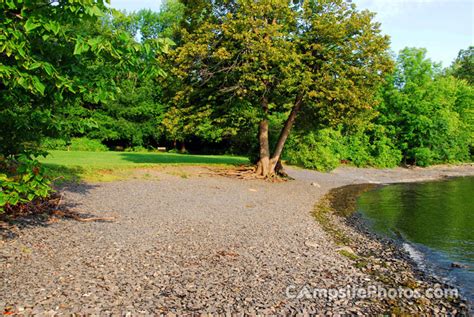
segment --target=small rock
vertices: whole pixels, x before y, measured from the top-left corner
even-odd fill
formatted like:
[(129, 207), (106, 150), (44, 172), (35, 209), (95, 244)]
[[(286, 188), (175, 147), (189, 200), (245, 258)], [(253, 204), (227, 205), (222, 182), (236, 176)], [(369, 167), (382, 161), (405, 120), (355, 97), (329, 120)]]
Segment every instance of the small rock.
[(307, 247), (318, 248), (319, 246), (316, 242), (308, 240), (307, 241), (306, 239), (305, 244)]
[(354, 250), (351, 248), (347, 246), (344, 246), (337, 249), (338, 253), (339, 252), (343, 251), (341, 252), (347, 252), (353, 254), (355, 254)]
[(314, 186), (318, 188), (321, 188), (321, 185), (316, 182), (312, 182), (311, 185), (312, 186)]

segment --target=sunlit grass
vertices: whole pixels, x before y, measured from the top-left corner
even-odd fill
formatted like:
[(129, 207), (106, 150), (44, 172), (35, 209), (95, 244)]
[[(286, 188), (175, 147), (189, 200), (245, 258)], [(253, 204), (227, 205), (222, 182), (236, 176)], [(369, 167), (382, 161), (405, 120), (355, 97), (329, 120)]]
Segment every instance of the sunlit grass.
[(45, 158), (41, 160), (51, 177), (60, 179), (64, 181), (76, 181), (80, 180), (95, 181), (113, 181), (127, 178), (133, 173), (133, 169), (138, 168), (147, 168), (173, 166), (196, 165), (200, 166), (213, 165), (230, 165), (249, 164), (248, 158), (243, 157), (223, 155), (196, 155), (169, 153), (141, 153), (119, 152), (93, 152), (71, 151), (50, 151), (50, 154)]

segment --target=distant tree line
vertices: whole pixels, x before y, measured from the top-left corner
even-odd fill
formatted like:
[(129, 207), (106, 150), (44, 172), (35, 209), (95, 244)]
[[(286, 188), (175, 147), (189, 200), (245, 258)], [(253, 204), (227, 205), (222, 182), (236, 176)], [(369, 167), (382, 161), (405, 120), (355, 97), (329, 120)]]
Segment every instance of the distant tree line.
[(473, 47), (461, 51), (451, 66), (445, 69), (428, 59), (425, 49), (405, 48), (396, 57), (390, 54), (388, 37), (381, 34), (380, 25), (373, 21), (373, 14), (343, 0), (306, 1), (262, 0), (166, 0), (160, 12), (145, 10), (129, 13), (112, 10), (102, 1), (60, 1), (7, 1), (0, 4), (0, 152), (4, 157), (39, 154), (43, 149), (66, 148), (76, 141), (86, 148), (89, 141), (92, 149), (100, 148), (100, 143), (112, 150), (145, 150), (163, 146), (181, 151), (248, 155), (258, 166), (258, 172), (265, 177), (278, 171), (280, 160), (322, 170), (332, 169), (342, 162), (363, 166), (429, 165), (437, 163), (471, 161), (473, 153)]

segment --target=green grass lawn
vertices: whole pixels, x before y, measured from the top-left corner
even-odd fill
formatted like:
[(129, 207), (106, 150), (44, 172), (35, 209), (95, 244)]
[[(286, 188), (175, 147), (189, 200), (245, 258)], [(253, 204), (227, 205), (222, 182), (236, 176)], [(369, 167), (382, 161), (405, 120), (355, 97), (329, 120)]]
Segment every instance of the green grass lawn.
[(249, 164), (248, 159), (244, 157), (220, 155), (194, 155), (170, 153), (144, 153), (122, 152), (94, 152), (72, 151), (50, 151), (50, 153), (46, 158), (40, 159), (52, 177), (62, 177), (65, 181), (76, 180), (103, 181), (119, 179), (124, 177), (132, 168), (164, 166), (171, 165), (175, 166), (184, 165), (228, 165)]

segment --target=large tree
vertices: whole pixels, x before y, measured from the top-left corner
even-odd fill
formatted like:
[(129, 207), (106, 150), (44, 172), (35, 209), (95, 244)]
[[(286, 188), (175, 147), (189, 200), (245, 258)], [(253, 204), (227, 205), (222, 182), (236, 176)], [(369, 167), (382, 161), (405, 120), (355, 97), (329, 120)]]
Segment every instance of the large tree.
[[(230, 116), (241, 113), (238, 109), (252, 108), (256, 111), (245, 112), (256, 114), (258, 125), (259, 158), (256, 173), (267, 178), (275, 173), (286, 141), (295, 122), (310, 127), (312, 123), (335, 123), (346, 117), (371, 107), (374, 89), (382, 80), (385, 71), (391, 68), (391, 61), (387, 51), (389, 43), (388, 38), (380, 34), (379, 25), (372, 22), (373, 14), (366, 11), (358, 12), (354, 6), (342, 0), (305, 1), (296, 3), (288, 0), (236, 0), (238, 1), (206, 2), (208, 15), (193, 29), (183, 31), (184, 44), (174, 52), (174, 73), (180, 81), (180, 89), (174, 99), (174, 105), (179, 108), (212, 109), (208, 117), (220, 120), (224, 117), (234, 122), (239, 120)], [(269, 141), (269, 116), (281, 114), (287, 116), (276, 143), (272, 146)]]
[(452, 73), (455, 77), (466, 80), (469, 84), (474, 85), (474, 46), (470, 46), (469, 48), (460, 50), (456, 59), (453, 63), (451, 70)]
[[(114, 82), (116, 87), (113, 100), (102, 101), (98, 102), (89, 98), (81, 98), (76, 103), (64, 108), (63, 117), (68, 124), (68, 136), (85, 136), (99, 140), (110, 146), (124, 147), (145, 146), (156, 146), (160, 138), (159, 126), (164, 110), (161, 100), (162, 91), (160, 83), (164, 75), (157, 58), (171, 42), (159, 32), (154, 32), (150, 30), (160, 30), (160, 15), (145, 11), (129, 14), (113, 11), (112, 13), (90, 25), (83, 26), (89, 35), (96, 34), (105, 37), (111, 36), (116, 40), (115, 36), (124, 33), (130, 38), (138, 39), (140, 34), (140, 40), (134, 43), (138, 49), (133, 53), (131, 65), (127, 64), (117, 67), (117, 61), (113, 59), (100, 58), (90, 61), (88, 67), (82, 70), (85, 74), (90, 69), (95, 74), (101, 74), (101, 80)], [(145, 23), (142, 15), (146, 15)]]
[(137, 72), (146, 53), (150, 48), (136, 42), (129, 32), (116, 28), (109, 28), (106, 22), (111, 13), (104, 0), (4, 1), (0, 4), (0, 154), (7, 156), (32, 151), (44, 135), (57, 136), (67, 122), (62, 115), (61, 109), (93, 104), (98, 105), (111, 100), (118, 91), (116, 81), (126, 71)]
[(465, 161), (469, 159), (473, 133), (473, 88), (463, 80), (459, 80), (452, 76), (443, 74), (441, 65), (433, 62), (426, 57), (427, 51), (421, 48), (405, 48), (399, 53), (394, 74), (390, 76), (382, 93), (383, 101), (378, 108), (379, 115), (377, 121), (391, 131), (390, 136), (393, 141), (402, 152), (404, 162), (424, 166), (436, 163)]

